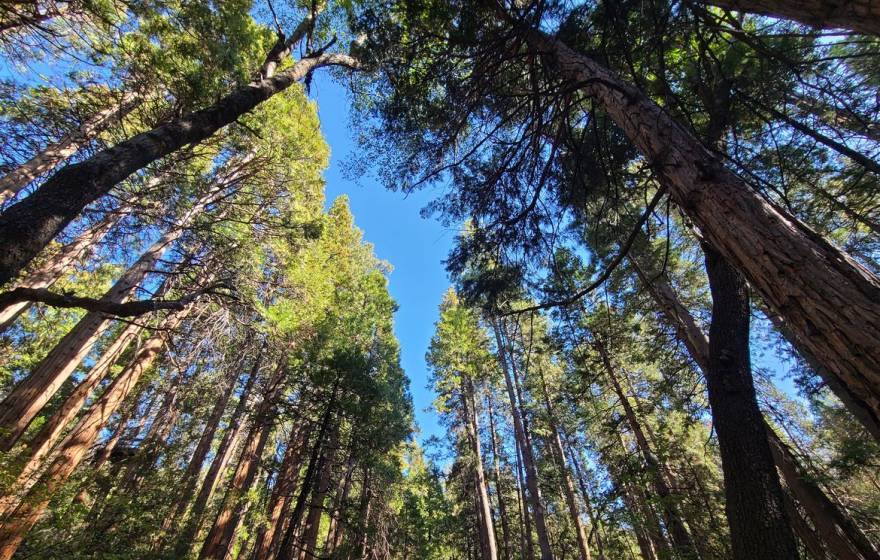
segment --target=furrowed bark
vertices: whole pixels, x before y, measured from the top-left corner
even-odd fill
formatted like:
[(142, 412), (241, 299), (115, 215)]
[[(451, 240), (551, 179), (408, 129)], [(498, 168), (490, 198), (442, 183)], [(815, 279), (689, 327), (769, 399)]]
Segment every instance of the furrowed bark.
[(705, 3), (732, 10), (754, 13), (792, 20), (811, 26), (822, 28), (835, 28), (848, 29), (865, 34), (880, 35), (880, 3), (875, 0), (703, 0)]
[(123, 94), (118, 104), (101, 110), (84, 121), (77, 129), (45, 147), (43, 150), (5, 175), (0, 180), (0, 204), (4, 203), (42, 175), (51, 171), (64, 161), (74, 155), (101, 132), (121, 120), (139, 104), (137, 93), (129, 92)]
[(504, 344), (501, 333), (501, 328), (496, 320), (492, 318), (491, 322), (495, 336), (498, 349), (498, 358), (504, 377), (512, 409), (511, 414), (513, 418), (515, 438), (522, 455), (526, 476), (526, 485), (528, 489), (528, 497), (534, 517), (541, 553), (541, 560), (553, 560), (553, 554), (550, 546), (545, 517), (545, 513), (537, 478), (537, 472), (531, 447), (527, 439), (521, 415), (521, 410), (517, 397), (507, 355), (507, 348)]
[(51, 177), (33, 194), (6, 209), (0, 216), (0, 243), (5, 249), (0, 255), (0, 286), (16, 277), (29, 262), (88, 205), (109, 192), (114, 186), (151, 163), (188, 145), (199, 143), (278, 93), (283, 91), (316, 69), (334, 64), (355, 68), (358, 62), (347, 55), (322, 53), (304, 58), (282, 72), (238, 88), (210, 107), (189, 114), (140, 134), (102, 151), (84, 161), (64, 168)]
[(148, 369), (164, 347), (171, 330), (175, 328), (185, 316), (185, 311), (172, 314), (166, 318), (157, 332), (140, 350), (126, 369), (117, 377), (100, 398), (95, 402), (62, 442), (59, 454), (41, 478), (39, 483), (10, 515), (0, 528), (0, 560), (9, 560), (18, 548), (27, 533), (42, 516), (52, 497), (78, 466), (108, 421), (135, 386), (143, 373)]
[(716, 155), (639, 90), (589, 58), (574, 51), (560, 41), (537, 30), (522, 29), (521, 34), (532, 49), (540, 51), (564, 79), (574, 83), (602, 107), (650, 162), (675, 202), (699, 229), (706, 240), (728, 262), (742, 273), (767, 305), (784, 319), (794, 334), (825, 369), (880, 416), (880, 280), (864, 267), (792, 217), (763, 198), (723, 165)]
[[(77, 323), (33, 370), (29, 376), (18, 384), (3, 401), (0, 416), (0, 428), (2, 434), (0, 449), (7, 451), (17, 442), (33, 419), (69, 377), (91, 350), (93, 345), (111, 325), (112, 319), (100, 312), (89, 312)], [(131, 297), (148, 273), (153, 270), (167, 249), (184, 233), (184, 228), (217, 196), (214, 191), (203, 197), (195, 206), (180, 217), (175, 224), (146, 251), (116, 282), (100, 300), (109, 303), (123, 303)]]

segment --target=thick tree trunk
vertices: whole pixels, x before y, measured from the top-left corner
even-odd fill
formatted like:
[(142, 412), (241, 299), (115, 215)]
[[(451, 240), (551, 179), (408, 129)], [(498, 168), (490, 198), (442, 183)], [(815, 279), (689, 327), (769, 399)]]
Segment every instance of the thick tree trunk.
[(230, 549), (235, 532), (238, 527), (246, 502), (245, 498), (256, 477), (261, 462), (261, 458), (272, 427), (274, 411), (283, 388), (282, 381), (286, 372), (284, 367), (278, 366), (275, 373), (269, 381), (260, 403), (254, 413), (250, 429), (244, 443), (244, 447), (233, 477), (229, 484), (225, 497), (211, 529), (203, 544), (199, 555), (200, 559), (224, 560)]
[[(101, 220), (81, 233), (74, 240), (60, 248), (58, 252), (45, 260), (41, 265), (28, 274), (19, 282), (9, 288), (17, 288), (40, 289), (49, 287), (69, 272), (75, 263), (83, 261), (87, 256), (122, 217), (128, 212), (128, 208), (121, 208), (108, 214)], [(0, 309), (0, 334), (12, 326), (18, 316), (29, 308), (31, 302), (23, 301), (6, 306)]]
[(562, 479), (562, 491), (577, 538), (579, 555), (581, 560), (592, 560), (584, 528), (577, 503), (574, 484), (566, 461), (564, 448), (549, 395), (543, 369), (540, 374), (546, 411), (550, 430), (549, 438), (552, 448), (553, 454)]
[(109, 420), (137, 383), (140, 377), (152, 364), (163, 348), (171, 330), (177, 326), (187, 312), (172, 313), (163, 322), (156, 334), (145, 343), (128, 366), (114, 380), (101, 397), (94, 403), (61, 443), (59, 454), (41, 478), (39, 483), (0, 527), (0, 560), (9, 560), (18, 548), (27, 533), (42, 516), (52, 497), (74, 471)]
[(653, 451), (639, 419), (620, 383), (615, 368), (603, 343), (598, 338), (593, 341), (593, 346), (598, 351), (612, 387), (619, 400), (630, 428), (635, 438), (638, 449), (644, 460), (655, 492), (660, 500), (664, 521), (677, 557), (689, 559), (699, 558), (699, 553), (682, 518), (674, 495), (666, 478), (664, 467)]
[[(111, 325), (113, 319), (99, 312), (88, 312), (34, 368), (28, 377), (19, 383), (4, 399), (0, 416), (0, 431), (4, 432), (0, 444), (0, 449), (8, 451), (23, 434), (30, 423), (89, 353), (93, 345)], [(101, 299), (116, 303), (122, 303), (129, 299), (146, 276), (153, 269), (167, 249), (183, 234), (184, 230), (207, 205), (216, 198), (217, 193), (213, 191), (202, 197), (189, 211), (185, 212), (169, 230), (155, 242), (115, 283)]]
[(746, 284), (741, 275), (711, 248), (705, 246), (707, 271), (713, 300), (712, 318), (709, 341), (709, 368), (705, 373), (714, 426), (718, 437), (725, 483), (726, 505), (734, 558), (738, 560), (797, 558), (797, 548), (785, 510), (782, 491), (768, 442), (764, 421), (758, 406), (751, 372), (749, 342), (750, 305)]
[[(92, 392), (107, 375), (121, 354), (137, 337), (142, 328), (138, 325), (132, 324), (123, 330), (90, 370), (82, 381), (43, 425), (35, 437), (28, 444), (27, 450), (28, 458), (13, 487), (19, 493), (28, 490), (37, 479), (37, 475), (43, 466), (52, 449), (59, 440), (65, 429), (77, 415)], [(7, 497), (4, 496), (0, 503), (7, 504)]]
[(31, 158), (0, 178), (0, 204), (4, 203), (41, 176), (53, 170), (64, 161), (72, 156), (101, 132), (121, 120), (139, 104), (138, 97), (134, 92), (125, 92), (117, 104), (106, 108), (89, 117), (74, 131), (53, 142)]
[(821, 364), (880, 416), (880, 280), (872, 273), (788, 214), (770, 203), (722, 165), (718, 157), (644, 94), (589, 58), (572, 50), (560, 41), (537, 30), (523, 29), (522, 34), (531, 48), (544, 53), (565, 80), (576, 83), (602, 107), (646, 157), (677, 204), (724, 259), (741, 272), (769, 306), (783, 317), (795, 335)]
[(476, 406), (475, 392), (472, 380), (466, 374), (460, 374), (461, 380), (461, 387), (462, 409), (467, 438), (472, 455), (474, 480), (480, 523), (479, 532), (482, 560), (497, 560), (497, 547), (492, 514), (488, 493), (488, 484), (483, 465)]
[(203, 517), (209, 502), (225, 469), (235, 450), (243, 427), (243, 420), (247, 411), (251, 393), (259, 374), (265, 349), (265, 344), (258, 352), (240, 397), (233, 412), (223, 437), (215, 453), (214, 458), (204, 479), (185, 523), (176, 538), (174, 557), (180, 558), (187, 557), (192, 544), (202, 525)]
[[(774, 462), (786, 486), (818, 530), (819, 535), (829, 548), (836, 547), (835, 554), (846, 559), (846, 551), (858, 551), (854, 558), (877, 559), (878, 555), (876, 549), (846, 514), (814, 483), (802, 475), (803, 469), (789, 447), (780, 440), (773, 429), (765, 421), (764, 425)], [(669, 284), (659, 276), (650, 280), (636, 261), (632, 260), (635, 269), (680, 339), (688, 349), (693, 359), (704, 372), (709, 369), (709, 341), (688, 310), (682, 304)], [(789, 519), (799, 537), (816, 538), (814, 533), (805, 534), (803, 528), (807, 526), (803, 519)], [(801, 516), (799, 507), (786, 509)], [(805, 546), (810, 547), (810, 543), (804, 542)]]
[(792, 20), (811, 26), (822, 28), (835, 28), (848, 29), (865, 34), (880, 35), (880, 3), (876, 0), (701, 0), (706, 3), (732, 10), (754, 13)]
[[(5, 249), (0, 255), (0, 286), (16, 277), (29, 262), (88, 205), (109, 192), (114, 186), (151, 163), (175, 152), (185, 146), (199, 143), (278, 93), (283, 91), (316, 69), (332, 65), (357, 66), (355, 59), (341, 54), (318, 54), (300, 60), (282, 72), (235, 89), (212, 106), (189, 114), (128, 139), (98, 153), (82, 162), (68, 166), (56, 173), (31, 195), (6, 209), (0, 216), (0, 243)], [(308, 29), (302, 29), (301, 38)]]
[(491, 322), (495, 335), (499, 362), (504, 376), (511, 407), (515, 437), (520, 450), (525, 468), (529, 502), (533, 513), (541, 554), (541, 560), (554, 560), (545, 520), (545, 512), (538, 483), (538, 475), (531, 447), (523, 425), (522, 410), (522, 404), (518, 401), (507, 353), (508, 351), (501, 334), (501, 328), (494, 318)]

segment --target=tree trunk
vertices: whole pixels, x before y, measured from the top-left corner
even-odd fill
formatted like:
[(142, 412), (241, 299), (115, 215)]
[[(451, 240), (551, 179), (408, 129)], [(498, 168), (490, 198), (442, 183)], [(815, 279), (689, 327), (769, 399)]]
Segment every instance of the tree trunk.
[(466, 374), (460, 374), (461, 380), (461, 391), (463, 419), (466, 431), (466, 435), (472, 455), (474, 480), (480, 523), (479, 532), (482, 560), (497, 560), (497, 548), (493, 520), (487, 487), (488, 485), (483, 466), (475, 397), (473, 382)]
[[(189, 114), (132, 137), (81, 162), (66, 167), (56, 173), (31, 195), (6, 209), (0, 216), (0, 243), (5, 249), (0, 255), (0, 286), (16, 277), (29, 262), (88, 205), (109, 192), (114, 186), (151, 163), (188, 145), (198, 144), (276, 94), (285, 90), (318, 68), (334, 65), (356, 66), (357, 62), (345, 54), (319, 53), (302, 59), (283, 71), (235, 89), (212, 106)], [(301, 25), (297, 32), (300, 39), (309, 28)]]
[(175, 328), (186, 314), (187, 310), (169, 315), (151, 339), (144, 344), (130, 364), (116, 378), (100, 398), (95, 402), (61, 443), (59, 455), (42, 476), (40, 481), (0, 528), (0, 560), (10, 560), (27, 533), (41, 517), (53, 495), (64, 483), (77, 467), (111, 417), (135, 386), (141, 375), (149, 368), (164, 346), (171, 330)]
[(531, 447), (527, 440), (521, 415), (521, 406), (518, 402), (507, 356), (507, 350), (502, 338), (501, 330), (495, 319), (491, 320), (498, 349), (498, 357), (504, 377), (511, 405), (515, 437), (521, 451), (526, 474), (526, 482), (529, 500), (533, 513), (541, 552), (541, 560), (553, 560), (553, 554), (550, 545), (545, 518), (545, 513), (537, 478), (537, 469), (535, 464)]
[(501, 520), (502, 534), (502, 555), (504, 560), (509, 560), (512, 558), (511, 537), (511, 529), (501, 483), (501, 471), (498, 442), (498, 439), (495, 426), (493, 398), (491, 389), (487, 390), (488, 408), (487, 414), (489, 418), (495, 483), (496, 491), (498, 498), (499, 515)]
[[(104, 218), (84, 231), (72, 241), (60, 248), (59, 252), (50, 257), (33, 271), (28, 273), (21, 281), (15, 284), (15, 288), (41, 289), (49, 287), (69, 272), (75, 263), (83, 261), (86, 257), (122, 217), (128, 213), (129, 208), (121, 208), (107, 214)], [(0, 309), (0, 334), (12, 326), (19, 315), (30, 307), (30, 302), (24, 301), (9, 305)]]
[(575, 471), (584, 504), (593, 529), (591, 532), (595, 534), (596, 546), (599, 560), (605, 560), (604, 546), (601, 535), (602, 531), (601, 525), (599, 519), (597, 518), (591, 505), (591, 497), (576, 454), (572, 448), (570, 441), (566, 438), (566, 447)]
[(139, 103), (137, 95), (133, 92), (125, 92), (121, 97), (119, 103), (106, 108), (89, 117), (75, 130), (47, 146), (27, 161), (0, 178), (0, 204), (4, 203), (42, 175), (51, 171), (86, 145), (101, 132), (118, 122), (131, 112)]
[(254, 413), (251, 424), (240, 459), (214, 523), (204, 542), (199, 555), (200, 559), (224, 560), (233, 543), (233, 537), (243, 514), (246, 501), (246, 496), (255, 479), (261, 463), (261, 458), (272, 427), (274, 412), (283, 388), (283, 381), (286, 371), (280, 364), (268, 384), (261, 401)]
[(783, 19), (790, 19), (812, 27), (849, 29), (864, 34), (880, 35), (880, 4), (875, 0), (702, 0), (706, 3), (732, 10), (761, 14)]
[(694, 559), (699, 558), (699, 554), (688, 531), (677, 506), (675, 497), (666, 479), (664, 467), (654, 453), (637, 415), (621, 386), (616, 372), (606, 348), (597, 337), (593, 342), (593, 346), (598, 351), (612, 387), (619, 400), (630, 428), (635, 438), (638, 449), (644, 460), (654, 489), (660, 501), (663, 512), (663, 518), (677, 557)]
[(313, 489), (308, 513), (302, 530), (303, 536), (299, 554), (299, 560), (308, 560), (318, 556), (315, 554), (318, 538), (321, 518), (324, 511), (324, 505), (331, 486), (331, 476), (334, 466), (339, 440), (339, 433), (340, 427), (337, 422), (333, 427), (327, 442), (324, 446), (316, 471), (318, 475), (317, 483)]
[(336, 489), (335, 496), (335, 503), (328, 529), (328, 533), (323, 554), (325, 557), (334, 558), (334, 554), (342, 541), (343, 533), (343, 525), (341, 518), (345, 510), (347, 500), (351, 490), (353, 479), (353, 475), (356, 464), (354, 450), (350, 452), (345, 473)]
[(179, 558), (187, 557), (193, 542), (201, 527), (205, 511), (217, 485), (237, 445), (243, 425), (243, 419), (247, 411), (251, 393), (258, 377), (265, 348), (265, 343), (258, 352), (238, 402), (206, 475), (186, 521), (176, 538), (174, 557)]
[[(100, 312), (88, 312), (34, 368), (29, 376), (18, 384), (4, 399), (0, 416), (0, 429), (4, 434), (0, 442), (0, 449), (8, 451), (23, 434), (30, 423), (89, 353), (93, 344), (99, 339), (114, 320)], [(184, 213), (168, 231), (155, 242), (115, 283), (101, 299), (120, 304), (129, 299), (146, 276), (153, 269), (167, 249), (183, 234), (184, 230), (205, 207), (216, 198), (217, 192), (213, 190), (201, 198), (190, 210)]]
[(772, 458), (762, 415), (758, 407), (751, 371), (749, 344), (750, 307), (746, 283), (740, 274), (723, 260), (722, 256), (708, 246), (704, 248), (713, 304), (709, 343), (709, 368), (705, 373), (714, 426), (718, 437), (725, 483), (726, 505), (734, 558), (744, 560), (797, 558), (797, 548), (785, 510), (782, 491)]
[(543, 52), (564, 79), (575, 82), (603, 108), (648, 160), (676, 203), (724, 259), (741, 272), (769, 306), (783, 317), (796, 336), (823, 366), (869, 406), (876, 416), (880, 417), (880, 280), (871, 272), (792, 217), (763, 198), (724, 166), (717, 156), (640, 91), (589, 58), (573, 51), (560, 41), (536, 30), (523, 29), (521, 33), (533, 49)]
[(518, 443), (514, 448), (516, 460), (516, 471), (517, 493), (520, 519), (521, 539), (521, 554), (529, 560), (533, 560), (535, 557), (532, 537), (531, 520), (531, 515), (528, 507), (520, 449)]
[[(846, 559), (844, 550), (855, 550), (862, 555), (854, 558), (878, 559), (877, 551), (853, 522), (817, 485), (801, 474), (802, 469), (789, 447), (782, 442), (765, 420), (764, 425), (774, 462), (785, 484), (816, 527), (823, 541), (838, 548), (835, 554)], [(672, 288), (659, 276), (650, 280), (633, 258), (632, 264), (679, 337), (688, 349), (693, 359), (705, 373), (709, 367), (709, 341), (690, 313), (681, 303)], [(813, 533), (805, 534), (802, 526), (806, 526), (802, 519), (790, 519), (796, 534), (814, 539)], [(801, 515), (798, 508), (786, 508), (789, 514), (793, 511)], [(805, 546), (810, 547), (810, 543), (804, 542)]]
[(540, 374), (546, 411), (550, 430), (549, 438), (562, 481), (562, 491), (577, 538), (579, 556), (581, 560), (592, 560), (584, 528), (577, 503), (574, 484), (565, 457), (562, 441), (551, 403), (543, 370), (540, 370)]
[[(28, 458), (12, 489), (19, 493), (26, 491), (37, 480), (36, 476), (43, 466), (51, 451), (62, 435), (64, 430), (77, 415), (94, 389), (105, 379), (111, 368), (125, 349), (136, 339), (141, 329), (140, 325), (132, 324), (123, 330), (90, 370), (82, 381), (43, 425), (32, 441), (28, 442), (27, 452)], [(7, 504), (6, 495), (0, 503)], [(2, 511), (6, 511), (5, 506)]]

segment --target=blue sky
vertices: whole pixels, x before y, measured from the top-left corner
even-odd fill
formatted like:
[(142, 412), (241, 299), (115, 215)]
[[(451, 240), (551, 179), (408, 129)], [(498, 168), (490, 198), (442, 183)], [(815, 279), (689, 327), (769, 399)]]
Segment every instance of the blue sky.
[(421, 430), (420, 439), (443, 434), (437, 416), (428, 410), (434, 397), (426, 388), (428, 375), (424, 358), (438, 317), (438, 306), (450, 284), (442, 262), (451, 248), (456, 232), (443, 227), (437, 220), (421, 218), (420, 211), (435, 195), (437, 191), (425, 190), (407, 196), (386, 189), (369, 175), (351, 181), (342, 170), (356, 148), (355, 132), (350, 129), (349, 104), (345, 88), (323, 74), (316, 74), (310, 95), (317, 101), (322, 130), (331, 151), (330, 167), (325, 175), (327, 182), (327, 204), (340, 195), (348, 195), (356, 225), (364, 231), (365, 240), (373, 244), (378, 257), (389, 262), (393, 268), (390, 278), (390, 292), (399, 305), (395, 323), (396, 331), (401, 347), (403, 368), (410, 379), (417, 421)]

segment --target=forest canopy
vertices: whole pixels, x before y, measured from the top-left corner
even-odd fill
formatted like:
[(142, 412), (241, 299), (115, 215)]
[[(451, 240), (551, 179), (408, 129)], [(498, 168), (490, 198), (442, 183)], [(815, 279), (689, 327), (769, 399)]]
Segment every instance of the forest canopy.
[[(0, 559), (69, 559), (622, 560), (880, 560), (880, 1), (870, 0), (9, 0), (0, 2), (0, 455)], [(410, 374), (402, 366), (389, 264), (365, 237), (346, 197), (326, 198), (331, 149), (324, 138), (313, 81), (320, 74), (346, 93), (352, 135), (358, 139), (349, 173), (368, 175), (399, 196), (426, 190), (433, 200), (422, 213), (458, 233), (445, 263), (451, 287), (437, 297), (433, 336), (426, 350), (427, 388), (443, 432), (423, 438), (415, 419)]]

